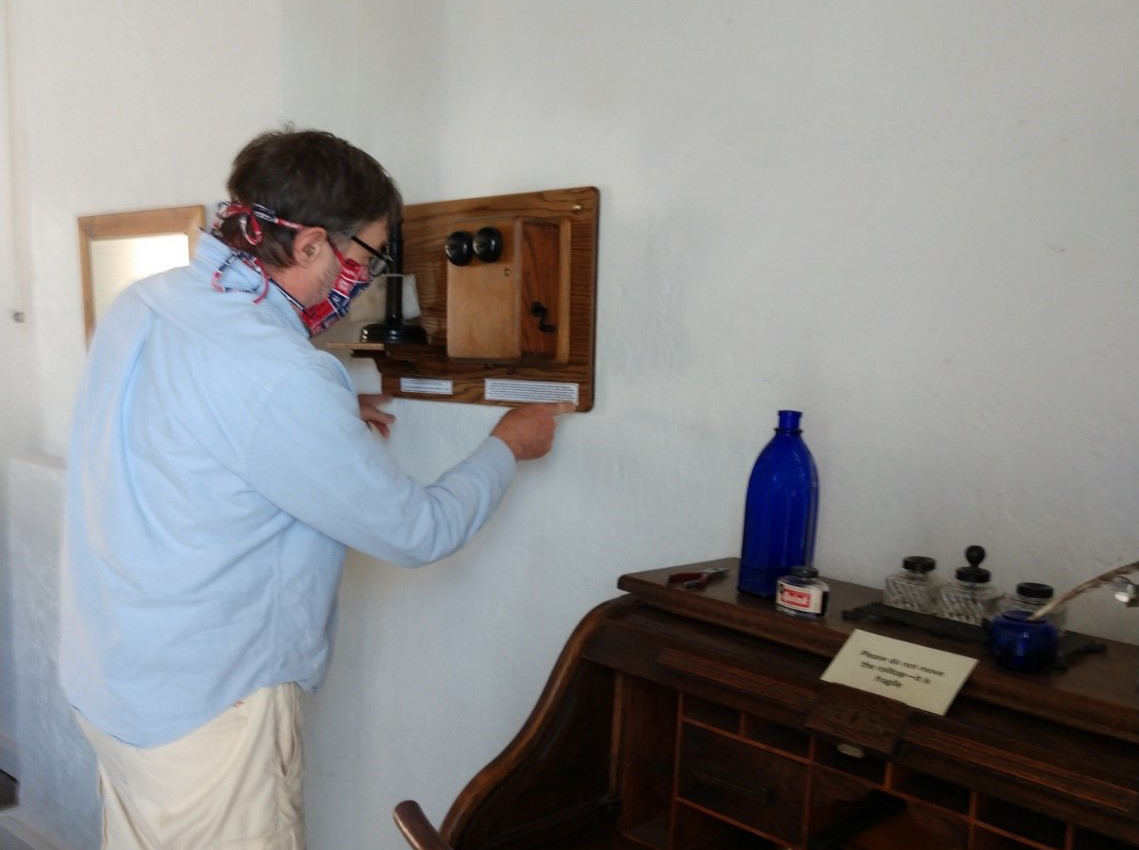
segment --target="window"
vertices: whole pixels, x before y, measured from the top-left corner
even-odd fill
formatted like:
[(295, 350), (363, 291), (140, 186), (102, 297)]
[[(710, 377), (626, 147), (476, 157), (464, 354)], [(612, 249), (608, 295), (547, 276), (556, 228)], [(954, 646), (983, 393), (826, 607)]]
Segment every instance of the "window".
[(89, 343), (97, 321), (116, 296), (130, 284), (139, 279), (175, 267), (187, 265), (193, 253), (199, 232), (204, 226), (204, 206), (188, 206), (78, 217), (86, 336)]

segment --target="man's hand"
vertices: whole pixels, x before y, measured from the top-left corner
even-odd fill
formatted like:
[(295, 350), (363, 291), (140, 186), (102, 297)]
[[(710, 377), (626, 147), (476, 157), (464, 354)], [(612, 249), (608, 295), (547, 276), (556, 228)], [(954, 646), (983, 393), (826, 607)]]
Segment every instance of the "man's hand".
[(395, 420), (395, 416), (380, 410), (380, 406), (389, 403), (393, 398), (388, 394), (358, 394), (360, 417), (369, 427), (377, 430), (385, 438), (390, 436), (390, 426)]
[(569, 402), (527, 404), (513, 409), (503, 416), (490, 434), (504, 441), (518, 460), (536, 459), (548, 453), (552, 447), (556, 425), (554, 416), (571, 412), (575, 409), (575, 405)]

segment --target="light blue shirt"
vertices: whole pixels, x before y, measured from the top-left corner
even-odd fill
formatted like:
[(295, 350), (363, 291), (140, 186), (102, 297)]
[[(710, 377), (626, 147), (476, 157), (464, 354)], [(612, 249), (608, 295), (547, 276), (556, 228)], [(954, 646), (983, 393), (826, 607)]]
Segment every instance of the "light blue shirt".
[(77, 400), (69, 457), (62, 595), (61, 683), (69, 700), (94, 726), (132, 745), (151, 746), (178, 739), (258, 688), (292, 681), (311, 691), (326, 674), (333, 637), (337, 588), (347, 546), (395, 564), (420, 565), (445, 557), (468, 541), (490, 516), (515, 473), (515, 458), (504, 442), (490, 436), (473, 454), (426, 487), (401, 471), (377, 436), (362, 422), (349, 376), (336, 357), (313, 347), (294, 309), (275, 285), (255, 304), (263, 285), (259, 274), (239, 261), (229, 265), (221, 282), (234, 291), (216, 292), (210, 278), (230, 254), (220, 241), (203, 233), (192, 264), (142, 281), (126, 290), (99, 321)]

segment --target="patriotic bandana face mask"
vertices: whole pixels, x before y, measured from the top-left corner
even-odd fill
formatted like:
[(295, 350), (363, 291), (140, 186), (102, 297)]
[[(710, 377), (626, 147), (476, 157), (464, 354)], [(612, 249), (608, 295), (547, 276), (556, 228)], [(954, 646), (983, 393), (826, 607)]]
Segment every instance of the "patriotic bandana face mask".
[[(300, 308), (300, 316), (311, 337), (324, 332), (333, 324), (348, 314), (352, 300), (359, 296), (372, 281), (372, 276), (367, 266), (343, 256), (330, 239), (328, 243), (340, 264), (340, 272), (327, 298), (307, 308)], [(294, 306), (300, 307), (299, 303), (285, 292)]]
[[(329, 237), (328, 243), (340, 265), (340, 271), (327, 298), (306, 308), (290, 294), (273, 281), (297, 311), (310, 337), (323, 333), (333, 324), (348, 314), (352, 300), (359, 296), (371, 282), (372, 276), (368, 266), (345, 257)], [(242, 233), (249, 245), (257, 245), (263, 240), (263, 234), (259, 221), (263, 221), (300, 231), (303, 225), (280, 218), (271, 210), (260, 205), (231, 201), (220, 204), (217, 216), (218, 222), (239, 215)], [(235, 252), (215, 271), (212, 282), (215, 291), (229, 291), (220, 282), (225, 269), (237, 258), (259, 271), (266, 284), (253, 303), (258, 303), (265, 298), (271, 280), (259, 260), (246, 252)]]

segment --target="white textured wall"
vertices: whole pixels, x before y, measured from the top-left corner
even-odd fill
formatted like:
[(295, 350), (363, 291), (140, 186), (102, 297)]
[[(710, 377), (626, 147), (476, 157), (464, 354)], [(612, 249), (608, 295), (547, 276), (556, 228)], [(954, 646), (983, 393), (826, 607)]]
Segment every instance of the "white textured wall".
[[(10, 90), (11, 111), (0, 122), (0, 262), (0, 393), (0, 453), (6, 473), (0, 504), (7, 509), (0, 526), (0, 757), (14, 738), (22, 799), (15, 815), (24, 827), (62, 850), (87, 850), (98, 845), (98, 822), (93, 767), (84, 742), (74, 734), (55, 679), (58, 561), (62, 512), (62, 465), (75, 390), (85, 355), (76, 216), (96, 213), (217, 201), (234, 154), (255, 133), (280, 124), (282, 88), (280, 0), (256, 0), (236, 4), (219, 0), (178, 4), (123, 0), (77, 3), (66, 0), (7, 0), (7, 62), (0, 70)], [(8, 311), (18, 306), (28, 312), (26, 325), (12, 323)]]
[(58, 655), (55, 650), (59, 626), (59, 574), (57, 569), (62, 517), (59, 507), (63, 497), (65, 475), (62, 461), (49, 459), (14, 460), (8, 464), (8, 493), (11, 509), (7, 520), (11, 537), (12, 594), (16, 602), (11, 632), (17, 649), (14, 676), (19, 739), (20, 807), (15, 813), (21, 824), (61, 850), (98, 848), (101, 834), (95, 758), (71, 717), (71, 711), (58, 685)]
[[(998, 581), (1040, 578), (1062, 587), (1095, 570), (1136, 557), (1137, 404), (1130, 391), (1138, 355), (1129, 332), (1139, 318), (1139, 244), (1133, 237), (1139, 179), (1139, 7), (1124, 0), (827, 3), (819, 0), (563, 0), (541, 4), (519, 0), (330, 0), (318, 8), (289, 0), (183, 5), (121, 1), (13, 0), (13, 135), (20, 282), (28, 290), (31, 343), (0, 330), (0, 344), (18, 353), (19, 371), (0, 372), (8, 415), (48, 453), (61, 456), (83, 352), (74, 216), (119, 209), (214, 200), (236, 147), (281, 115), (343, 134), (380, 157), (415, 202), (593, 183), (602, 189), (596, 410), (565, 421), (553, 456), (525, 466), (497, 516), (468, 549), (444, 563), (414, 572), (353, 558), (343, 586), (341, 637), (328, 686), (309, 703), (309, 818), (312, 849), (403, 846), (387, 814), (398, 799), (417, 797), (437, 822), (464, 783), (502, 748), (524, 719), (569, 631), (592, 604), (613, 594), (619, 573), (736, 552), (747, 473), (781, 406), (799, 406), (824, 479), (818, 562), (825, 574), (877, 584), (907, 554), (933, 554), (947, 571), (969, 542), (986, 545)], [(427, 480), (475, 446), (499, 415), (491, 408), (402, 401), (392, 446), (408, 469)], [(45, 483), (8, 554), (58, 547), (59, 499), (54, 466), (18, 461), (28, 480)], [(22, 758), (45, 758), (36, 799), (80, 761), (56, 729), (22, 735)], [(1097, 595), (1076, 607), (1074, 627), (1136, 641), (1138, 618)], [(22, 694), (49, 693), (48, 667), (20, 664)], [(41, 811), (42, 825), (74, 837), (92, 827)], [(29, 573), (18, 584), (32, 593), (50, 589), (52, 576)], [(89, 813), (90, 796), (66, 803)]]
[[(34, 373), (34, 363), (29, 356), (33, 340), (28, 324), (16, 320), (23, 318), (24, 295), (15, 271), (16, 244), (13, 199), (12, 149), (9, 117), (8, 2), (0, 0), (0, 390), (3, 394), (3, 413), (0, 417), (0, 769), (11, 773), (16, 770), (16, 696), (14, 687), (2, 687), (6, 671), (14, 670), (16, 660), (12, 634), (14, 613), (11, 592), (12, 574), (7, 542), (7, 529), (3, 517), (7, 516), (8, 501), (3, 482), (3, 459), (25, 453), (32, 444), (32, 423), (38, 414), (35, 377), (28, 381), (29, 363)], [(28, 389), (15, 393), (14, 388), (22, 384)]]
[(9, 0), (13, 8), (13, 124), (20, 166), (18, 203), (26, 258), (20, 272), (31, 292), (29, 316), (34, 326), (43, 397), (40, 431), (47, 453), (65, 455), (71, 407), (85, 352), (76, 216), (143, 208), (217, 202), (235, 152), (254, 134), (281, 122), (280, 1), (264, 0), (236, 4), (215, 0), (192, 4), (149, 3), (137, 0), (77, 4), (66, 0)]
[[(310, 824), (316, 847), (400, 846), (386, 813), (402, 797), (417, 797), (437, 822), (467, 779), (499, 751), (523, 721), (570, 629), (593, 603), (612, 594), (619, 573), (737, 552), (747, 473), (781, 406), (799, 407), (823, 478), (818, 564), (826, 575), (877, 584), (909, 554), (931, 554), (948, 573), (971, 542), (983, 544), (1001, 585), (1034, 578), (1062, 585), (1139, 556), (1139, 408), (1133, 388), (1139, 357), (1132, 335), (1139, 316), (1139, 51), (1139, 5), (1120, 0), (1074, 4), (1052, 0), (864, 3), (635, 0), (339, 2), (318, 9), (286, 2), (286, 109), (299, 121), (347, 133), (388, 165), (412, 202), (589, 184), (602, 189), (596, 409), (566, 422), (552, 457), (525, 467), (501, 511), (469, 550), (418, 573), (355, 560), (346, 574), (342, 636), (331, 680), (312, 705)], [(495, 414), (480, 408), (405, 401), (392, 445), (408, 468), (428, 477), (462, 454), (489, 426)], [(1139, 617), (1100, 594), (1075, 606), (1075, 627), (1136, 641)]]

